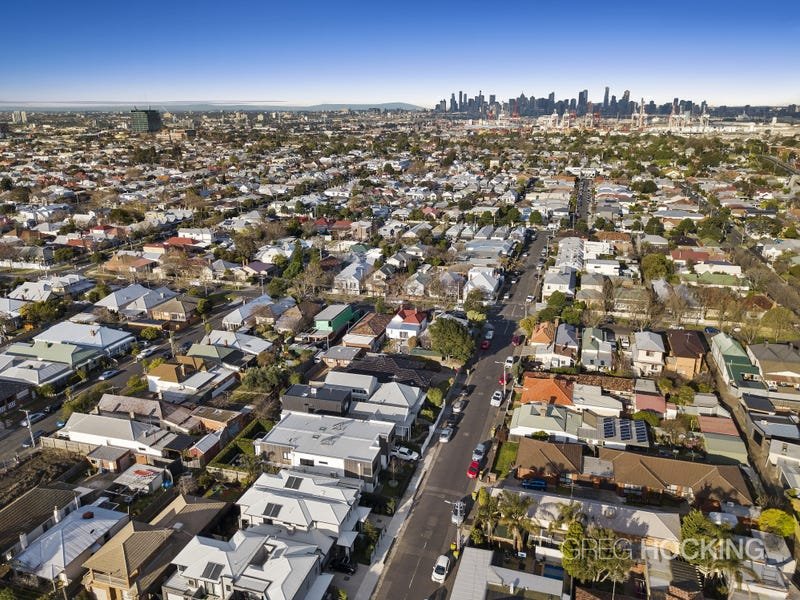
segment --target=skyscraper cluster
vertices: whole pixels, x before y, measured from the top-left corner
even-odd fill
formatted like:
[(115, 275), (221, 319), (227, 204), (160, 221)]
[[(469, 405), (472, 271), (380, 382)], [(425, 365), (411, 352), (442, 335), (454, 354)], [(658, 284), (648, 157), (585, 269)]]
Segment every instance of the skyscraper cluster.
[[(518, 97), (498, 102), (494, 94), (490, 95), (487, 102), (482, 91), (476, 96), (470, 97), (462, 91), (451, 94), (449, 103), (443, 99), (436, 105), (436, 110), (440, 112), (459, 114), (476, 118), (492, 118), (503, 114), (507, 116), (537, 116), (548, 115), (554, 112), (560, 115), (571, 113), (577, 116), (592, 115), (608, 118), (626, 118), (639, 111), (640, 103), (632, 100), (630, 90), (624, 90), (620, 98), (605, 86), (602, 101), (593, 102), (589, 98), (589, 92), (587, 88), (578, 92), (577, 98), (556, 100), (554, 92), (542, 97), (528, 97), (523, 93)], [(652, 99), (644, 108), (646, 114), (654, 115), (659, 114), (663, 115), (688, 113), (699, 114), (706, 108), (705, 102), (698, 104), (691, 100), (681, 100), (675, 97), (672, 102), (657, 105)]]

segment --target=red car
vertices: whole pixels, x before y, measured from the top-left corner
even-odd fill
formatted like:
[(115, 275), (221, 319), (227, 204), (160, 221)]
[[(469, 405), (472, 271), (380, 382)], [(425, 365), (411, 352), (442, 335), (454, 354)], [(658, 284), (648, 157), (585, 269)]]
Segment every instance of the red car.
[(469, 466), (467, 470), (467, 477), (471, 479), (476, 479), (480, 470), (480, 465), (478, 461), (472, 461)]
[(504, 374), (499, 378), (498, 383), (501, 385), (506, 385), (511, 383), (512, 381), (512, 377)]
[(521, 344), (522, 340), (522, 336), (518, 335), (514, 335), (512, 338), (511, 342), (513, 346), (518, 346)]
[(491, 343), (490, 340), (483, 340), (480, 345), (480, 348), (484, 350), (488, 349), (489, 348)]

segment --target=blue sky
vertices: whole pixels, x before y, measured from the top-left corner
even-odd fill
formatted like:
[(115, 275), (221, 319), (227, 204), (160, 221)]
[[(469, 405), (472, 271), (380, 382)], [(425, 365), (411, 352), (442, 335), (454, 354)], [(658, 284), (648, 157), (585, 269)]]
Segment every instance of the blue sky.
[(12, 0), (3, 7), (3, 33), (0, 37), (0, 101), (119, 101), (124, 102), (193, 101), (283, 101), (290, 104), (403, 101), (430, 107), (453, 91), (495, 93), (503, 99), (523, 93), (539, 97), (555, 91), (558, 98), (577, 96), (578, 90), (588, 88), (590, 100), (600, 100), (606, 85), (619, 96), (628, 88), (633, 98), (666, 102), (676, 96), (718, 104), (800, 103), (800, 13), (795, 2), (762, 2), (739, 6), (739, 2), (660, 2), (616, 0), (600, 3), (429, 1), (373, 2), (275, 2), (271, 0), (210, 2), (84, 1), (76, 3), (46, 0), (34, 3)]

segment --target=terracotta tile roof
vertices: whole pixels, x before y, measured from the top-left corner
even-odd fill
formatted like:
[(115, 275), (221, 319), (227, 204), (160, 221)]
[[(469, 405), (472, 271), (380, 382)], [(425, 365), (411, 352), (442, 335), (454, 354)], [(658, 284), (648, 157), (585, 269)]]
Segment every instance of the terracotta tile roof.
[(753, 500), (741, 471), (738, 466), (711, 465), (652, 456), (600, 447), (599, 452), (599, 459), (612, 462), (616, 484), (626, 484), (637, 485), (655, 490), (665, 490), (671, 485), (692, 489), (696, 500), (722, 502), (731, 501), (744, 506), (752, 506)]
[(540, 402), (563, 406), (568, 406), (572, 405), (573, 383), (567, 380), (558, 378), (534, 378), (525, 376), (523, 391), (521, 398), (521, 403)]
[(582, 444), (568, 443), (553, 443), (527, 438), (521, 438), (515, 463), (522, 469), (528, 471), (527, 475), (538, 477), (551, 476), (557, 476), (562, 473), (581, 472), (583, 448)]
[(701, 433), (712, 433), (739, 437), (739, 434), (735, 425), (732, 419), (728, 418), (703, 415), (698, 415), (698, 422)]

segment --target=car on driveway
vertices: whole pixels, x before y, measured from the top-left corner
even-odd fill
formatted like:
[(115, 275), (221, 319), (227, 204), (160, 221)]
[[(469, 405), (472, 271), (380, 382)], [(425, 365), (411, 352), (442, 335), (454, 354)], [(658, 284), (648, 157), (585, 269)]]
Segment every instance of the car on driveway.
[(357, 570), (357, 563), (346, 558), (338, 558), (340, 559), (335, 559), (330, 562), (329, 565), (331, 569), (340, 572), (351, 575), (355, 574)]
[(476, 479), (480, 470), (480, 462), (472, 460), (467, 470), (467, 477), (471, 479)]
[(20, 422), (20, 427), (28, 427), (30, 420), (30, 424), (36, 423), (36, 422), (40, 421), (46, 417), (46, 414), (43, 412), (33, 412), (35, 413), (30, 413), (29, 417), (28, 417)]
[(438, 583), (444, 583), (450, 568), (450, 560), (448, 556), (443, 554), (438, 557), (434, 566), (431, 577), (432, 581)]
[(415, 461), (419, 459), (419, 454), (416, 452), (405, 447), (398, 447), (391, 452), (391, 456), (392, 456), (401, 460), (410, 461)]
[(453, 506), (451, 514), (451, 521), (454, 525), (459, 526), (463, 523), (465, 518), (466, 506), (463, 501), (460, 500), (453, 503)]
[(439, 439), (440, 443), (445, 443), (449, 442), (452, 438), (454, 431), (454, 429), (450, 427), (446, 427), (440, 430)]
[(452, 406), (452, 413), (456, 414), (460, 414), (464, 411), (466, 404), (465, 400), (459, 399), (454, 402)]

